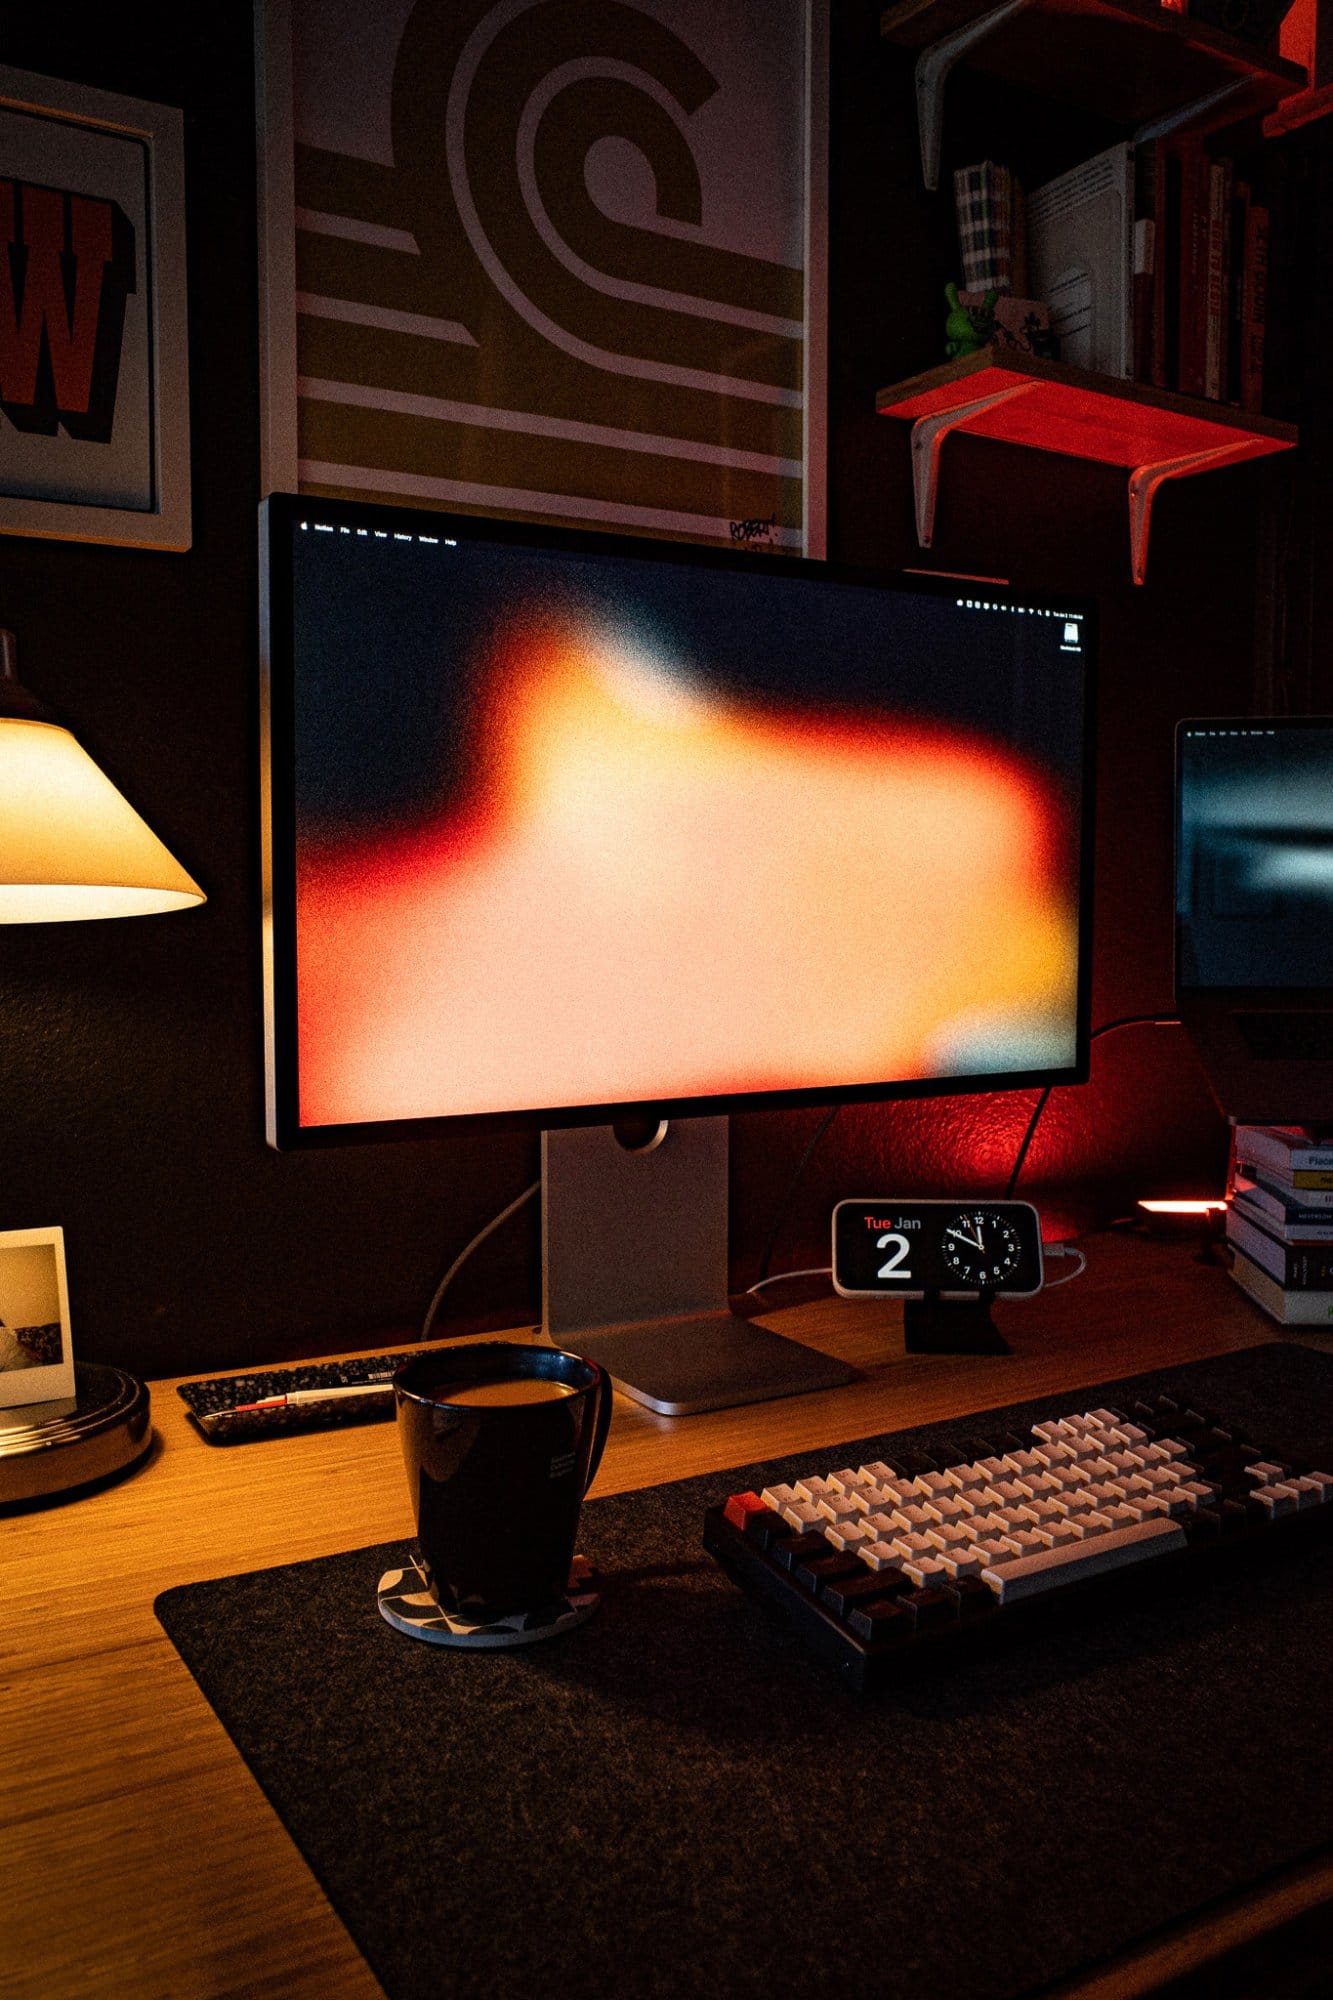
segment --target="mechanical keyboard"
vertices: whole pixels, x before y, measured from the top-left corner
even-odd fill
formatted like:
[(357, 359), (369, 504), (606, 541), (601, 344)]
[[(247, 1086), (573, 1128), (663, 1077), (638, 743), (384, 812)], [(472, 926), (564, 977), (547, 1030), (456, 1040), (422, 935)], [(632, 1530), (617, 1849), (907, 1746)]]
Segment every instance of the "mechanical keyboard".
[(1103, 1408), (1035, 1424), (1029, 1432), (964, 1438), (931, 1454), (912, 1450), (730, 1498), (705, 1516), (704, 1545), (739, 1585), (778, 1608), (812, 1650), (860, 1692), (890, 1683), (908, 1661), (934, 1657), (972, 1637), (1017, 1633), (1045, 1604), (1059, 1606), (1182, 1573), (1249, 1545), (1263, 1550), (1333, 1524), (1333, 1476), (1266, 1453), (1229, 1423), (1166, 1394), (1122, 1408)]

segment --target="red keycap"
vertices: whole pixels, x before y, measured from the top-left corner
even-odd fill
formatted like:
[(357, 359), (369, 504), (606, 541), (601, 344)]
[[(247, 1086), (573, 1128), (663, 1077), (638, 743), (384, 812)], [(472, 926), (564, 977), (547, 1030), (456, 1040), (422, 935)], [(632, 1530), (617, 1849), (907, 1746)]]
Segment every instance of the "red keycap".
[(724, 1517), (743, 1534), (748, 1517), (758, 1512), (761, 1513), (769, 1511), (760, 1497), (751, 1491), (730, 1496), (724, 1507)]

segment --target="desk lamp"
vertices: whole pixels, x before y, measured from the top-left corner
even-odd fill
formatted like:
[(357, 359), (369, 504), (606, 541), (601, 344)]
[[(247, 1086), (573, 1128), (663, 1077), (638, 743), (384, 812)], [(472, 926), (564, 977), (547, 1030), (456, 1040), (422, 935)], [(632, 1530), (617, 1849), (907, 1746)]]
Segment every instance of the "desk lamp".
[[(76, 740), (17, 680), (14, 634), (0, 630), (0, 922), (28, 924), (150, 914), (199, 905), (205, 895)], [(75, 1399), (0, 1410), (0, 1506), (63, 1494), (128, 1468), (144, 1455), (152, 1439), (146, 1386), (119, 1368), (75, 1362)]]

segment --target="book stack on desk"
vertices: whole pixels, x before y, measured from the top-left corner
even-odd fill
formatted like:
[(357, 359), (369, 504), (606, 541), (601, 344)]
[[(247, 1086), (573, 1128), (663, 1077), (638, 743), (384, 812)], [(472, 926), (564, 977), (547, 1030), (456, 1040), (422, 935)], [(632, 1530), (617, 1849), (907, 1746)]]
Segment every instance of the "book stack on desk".
[(1234, 1279), (1274, 1318), (1289, 1325), (1333, 1325), (1333, 1143), (1314, 1142), (1301, 1128), (1238, 1125), (1234, 1136), (1235, 1172), (1226, 1223)]

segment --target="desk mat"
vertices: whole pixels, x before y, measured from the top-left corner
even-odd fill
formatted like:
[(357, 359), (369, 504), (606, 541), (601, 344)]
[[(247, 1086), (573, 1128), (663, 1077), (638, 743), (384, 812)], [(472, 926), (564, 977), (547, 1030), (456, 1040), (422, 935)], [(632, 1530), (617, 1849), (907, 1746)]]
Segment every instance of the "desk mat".
[(1300, 1347), (1270, 1345), (1085, 1390), (588, 1503), (580, 1545), (603, 1572), (604, 1606), (569, 1637), (509, 1653), (455, 1653), (402, 1638), (376, 1612), (376, 1580), (406, 1554), (399, 1543), (167, 1591), (156, 1613), (392, 2000), (534, 1995), (763, 1999), (848, 1989), (905, 2000), (1010, 2000), (1096, 1961), (1333, 1840), (1333, 1733), (1326, 1724), (1333, 1639), (1333, 1563), (1316, 1548), (1276, 1552), (1272, 1569), (1246, 1571), (1243, 1592), (1216, 1571), (1183, 1589), (982, 1657), (868, 1702), (844, 1691), (762, 1607), (736, 1589), (699, 1547), (703, 1511), (732, 1491), (968, 1432), (1020, 1425), (1175, 1386), (1275, 1449), (1333, 1468), (1333, 1358)]

